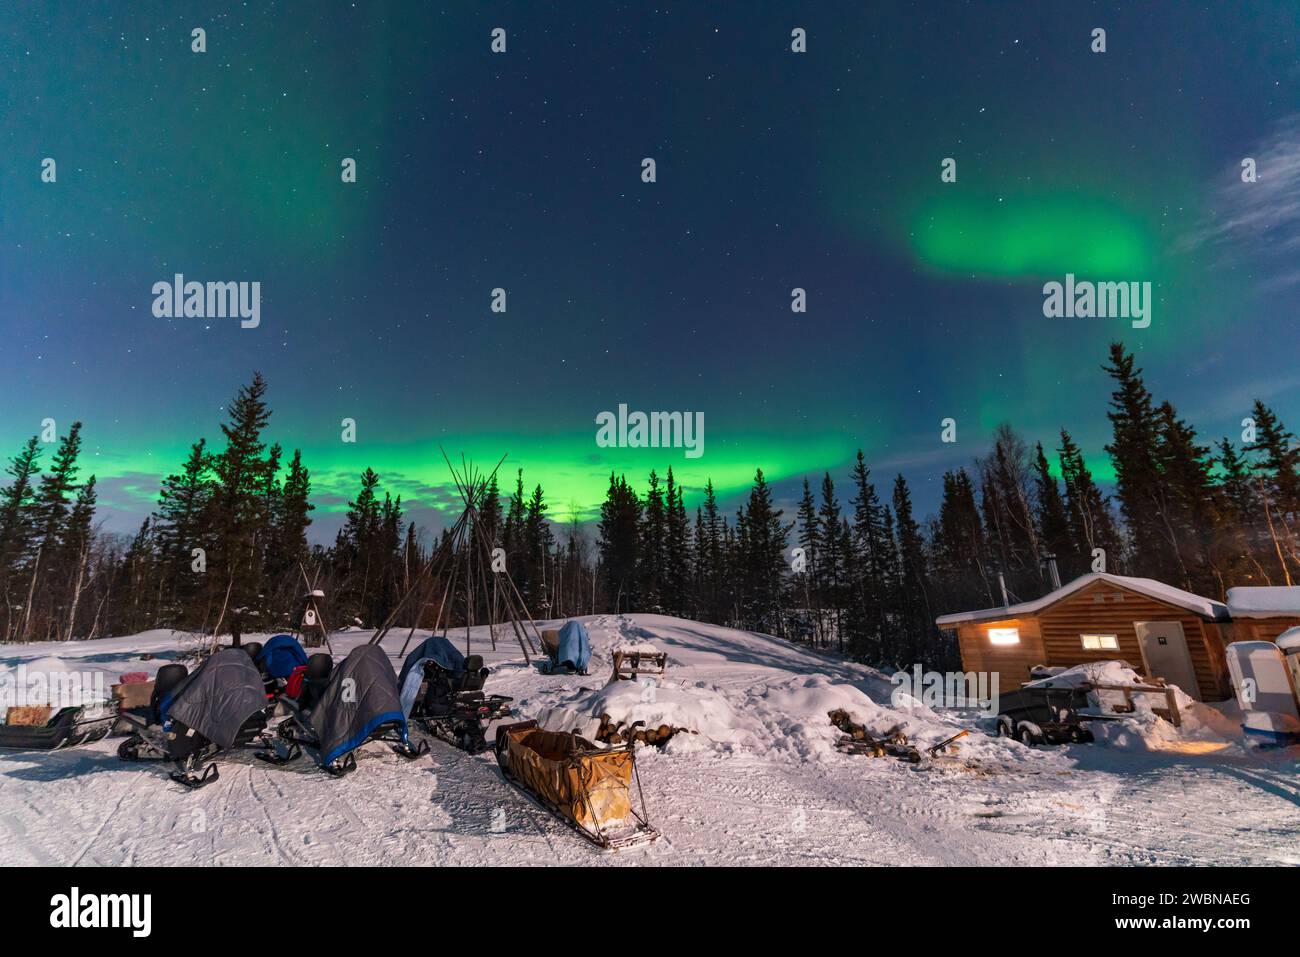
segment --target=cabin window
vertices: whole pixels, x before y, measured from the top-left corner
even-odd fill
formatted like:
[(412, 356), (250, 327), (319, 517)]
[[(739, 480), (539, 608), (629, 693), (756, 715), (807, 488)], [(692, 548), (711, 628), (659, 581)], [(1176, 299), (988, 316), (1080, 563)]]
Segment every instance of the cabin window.
[(1119, 646), (1117, 634), (1081, 634), (1082, 648), (1086, 650), (1118, 650)]
[(1012, 645), (1019, 644), (1020, 640), (1018, 628), (1010, 627), (1012, 628), (990, 628), (988, 634), (990, 642), (995, 645)]

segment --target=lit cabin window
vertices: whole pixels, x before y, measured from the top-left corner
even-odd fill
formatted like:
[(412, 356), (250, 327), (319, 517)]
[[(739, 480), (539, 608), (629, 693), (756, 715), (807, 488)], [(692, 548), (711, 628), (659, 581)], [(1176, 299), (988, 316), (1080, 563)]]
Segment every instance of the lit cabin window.
[(1118, 650), (1119, 646), (1117, 635), (1113, 634), (1081, 634), (1082, 648), (1086, 650)]
[(988, 634), (990, 642), (994, 645), (1012, 645), (1019, 644), (1020, 640), (1018, 628), (990, 628)]

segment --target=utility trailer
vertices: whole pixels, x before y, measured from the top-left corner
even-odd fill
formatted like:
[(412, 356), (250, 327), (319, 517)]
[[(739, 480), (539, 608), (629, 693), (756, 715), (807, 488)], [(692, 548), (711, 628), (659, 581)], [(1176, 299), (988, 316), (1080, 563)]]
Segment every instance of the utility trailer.
[(1089, 707), (1089, 685), (1068, 687), (1027, 686), (1000, 696), (996, 730), (998, 736), (1014, 738), (1025, 745), (1077, 743), (1091, 743), (1094, 739), (1093, 733), (1082, 722), (1089, 720), (1106, 720), (1100, 716), (1080, 716), (1080, 710)]

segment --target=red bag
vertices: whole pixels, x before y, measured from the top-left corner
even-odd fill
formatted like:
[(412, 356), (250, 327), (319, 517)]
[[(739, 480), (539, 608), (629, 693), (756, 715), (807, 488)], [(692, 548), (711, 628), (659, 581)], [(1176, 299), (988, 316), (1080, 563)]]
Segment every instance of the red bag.
[(292, 699), (296, 700), (299, 698), (304, 682), (307, 665), (299, 665), (294, 668), (286, 682), (285, 695)]

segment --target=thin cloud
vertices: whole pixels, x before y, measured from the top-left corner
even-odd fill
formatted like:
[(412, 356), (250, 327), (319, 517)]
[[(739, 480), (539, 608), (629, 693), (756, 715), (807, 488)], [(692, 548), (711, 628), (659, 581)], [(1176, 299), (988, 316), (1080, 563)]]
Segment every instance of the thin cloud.
[(1246, 154), (1256, 161), (1257, 181), (1252, 183), (1241, 182), (1241, 165), (1235, 165), (1221, 178), (1211, 197), (1211, 214), (1185, 238), (1181, 245), (1188, 249), (1202, 247), (1216, 250), (1229, 262), (1250, 261), (1268, 276), (1263, 280), (1267, 288), (1289, 287), (1300, 283), (1300, 270), (1296, 269), (1294, 254), (1300, 247), (1300, 114), (1293, 114), (1277, 124), (1270, 136)]

